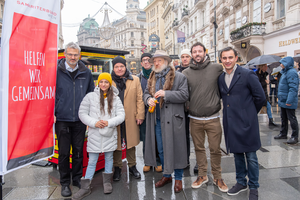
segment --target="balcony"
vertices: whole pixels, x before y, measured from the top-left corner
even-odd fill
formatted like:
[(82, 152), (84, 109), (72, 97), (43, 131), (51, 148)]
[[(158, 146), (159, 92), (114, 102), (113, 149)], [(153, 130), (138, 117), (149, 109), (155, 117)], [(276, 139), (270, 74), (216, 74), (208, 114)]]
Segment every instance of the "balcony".
[(194, 6), (197, 8), (200, 8), (205, 6), (206, 0), (195, 0)]
[(172, 6), (172, 11), (175, 12), (177, 11), (179, 7), (179, 3), (177, 3)]
[(174, 20), (172, 24), (172, 27), (175, 27), (179, 25), (179, 22)]
[(182, 20), (186, 22), (187, 20), (188, 22), (188, 19), (189, 11), (187, 10), (183, 10), (182, 16)]
[(231, 32), (230, 35), (231, 40), (234, 41), (250, 36), (257, 35), (264, 35), (265, 33), (265, 24), (267, 23), (248, 23), (242, 27)]

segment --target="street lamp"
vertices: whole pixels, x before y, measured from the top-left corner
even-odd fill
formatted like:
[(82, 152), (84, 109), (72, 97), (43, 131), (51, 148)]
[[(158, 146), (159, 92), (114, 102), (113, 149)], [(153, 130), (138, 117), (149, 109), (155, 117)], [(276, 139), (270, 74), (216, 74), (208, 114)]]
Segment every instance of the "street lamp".
[(111, 39), (114, 35), (116, 30), (116, 28), (111, 25), (108, 14), (108, 11), (112, 12), (113, 11), (109, 9), (109, 6), (107, 2), (106, 1), (102, 9), (99, 11), (103, 12), (104, 10), (104, 18), (103, 23), (99, 29), (98, 28), (100, 36), (104, 39), (107, 40)]

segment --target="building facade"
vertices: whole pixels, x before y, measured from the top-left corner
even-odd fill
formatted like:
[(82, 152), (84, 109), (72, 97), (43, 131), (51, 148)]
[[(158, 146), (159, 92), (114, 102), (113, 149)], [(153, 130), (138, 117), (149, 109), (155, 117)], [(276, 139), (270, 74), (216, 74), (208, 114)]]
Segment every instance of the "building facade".
[(148, 40), (147, 41), (148, 47), (150, 52), (154, 53), (157, 49), (165, 49), (165, 37), (166, 37), (164, 32), (165, 28), (164, 19), (162, 18), (164, 11), (163, 5), (164, 1), (165, 0), (151, 0), (147, 2), (147, 6), (143, 9), (146, 13), (147, 29)]
[(123, 50), (131, 52), (129, 55), (124, 55), (127, 62), (127, 67), (132, 73), (136, 74), (140, 72), (142, 68), (141, 63), (141, 59), (142, 51), (147, 52), (146, 45), (147, 36), (146, 27), (146, 13), (140, 8), (140, 4), (139, 0), (127, 0), (126, 5), (126, 15), (120, 19), (113, 22), (112, 24), (116, 29), (115, 33), (112, 39), (107, 41), (101, 40), (100, 45), (101, 48), (109, 48), (119, 50)]
[[(175, 36), (175, 53), (179, 55), (182, 49), (190, 49), (194, 43), (199, 42), (203, 43), (208, 50), (209, 46), (208, 44), (209, 34), (209, 11), (208, 13), (209, 7), (209, 0), (175, 0), (172, 8), (175, 15), (175, 18), (172, 24), (173, 29), (173, 33)], [(178, 43), (177, 37), (178, 39), (177, 31), (183, 32), (185, 35), (185, 43)]]
[(79, 29), (77, 33), (77, 37), (78, 45), (87, 46), (98, 47), (100, 40), (100, 35), (98, 30), (99, 26), (99, 25), (95, 20), (95, 19), (90, 17), (90, 15), (88, 15), (88, 17), (84, 19), (82, 23), (80, 25)]
[[(211, 0), (210, 5), (210, 36), (209, 41), (211, 48), (214, 43), (214, 36), (213, 23), (215, 20), (214, 13), (214, 9), (216, 5), (216, 22), (218, 26), (217, 32), (217, 57), (220, 49), (231, 46), (238, 50), (240, 64), (245, 64), (253, 58), (265, 54), (272, 54), (282, 56), (293, 56), (300, 53), (300, 2), (297, 0)], [(208, 53), (213, 57), (215, 52), (210, 48)]]

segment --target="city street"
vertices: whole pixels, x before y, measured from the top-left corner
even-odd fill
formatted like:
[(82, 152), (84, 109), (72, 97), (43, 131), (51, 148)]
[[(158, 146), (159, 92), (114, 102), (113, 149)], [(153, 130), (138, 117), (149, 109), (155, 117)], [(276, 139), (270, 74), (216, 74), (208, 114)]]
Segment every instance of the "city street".
[[(202, 199), (200, 200), (212, 199), (216, 200), (227, 199), (248, 199), (248, 191), (239, 194), (235, 196), (229, 196), (225, 193), (220, 192), (213, 184), (213, 180), (209, 168), (209, 182), (198, 189), (192, 189), (191, 185), (197, 176), (193, 171), (196, 162), (195, 157), (194, 148), (191, 141), (191, 146), (190, 167), (184, 170), (183, 187), (183, 192), (176, 194), (173, 189), (174, 185), (174, 178), (173, 183), (160, 188), (155, 189), (154, 184), (162, 177), (162, 173), (151, 171), (147, 173), (142, 173), (143, 166), (142, 145), (139, 145), (137, 151), (137, 167), (142, 175), (141, 179), (135, 179), (129, 176), (126, 162), (123, 162), (122, 177), (121, 181), (117, 182), (113, 182), (113, 194), (103, 195), (102, 175), (102, 171), (96, 173), (92, 182), (92, 194), (84, 199), (89, 200), (99, 199), (122, 200), (131, 200), (144, 199), (151, 200), (155, 199), (164, 200), (176, 199), (183, 200)], [(259, 199), (264, 200), (294, 200), (299, 199), (300, 193), (300, 143), (293, 145), (287, 145), (285, 140), (274, 140), (273, 137), (279, 133), (279, 127), (269, 129), (267, 114), (260, 114), (259, 116), (262, 147), (257, 153), (260, 166), (260, 178)], [(59, 182), (59, 173), (50, 166), (46, 167), (42, 167), (31, 165), (5, 175), (5, 184), (3, 190), (5, 200), (59, 199), (63, 199), (60, 194), (61, 190)], [(232, 154), (227, 155), (223, 152), (222, 163), (223, 179), (230, 189), (235, 183), (235, 174), (234, 159)], [(280, 125), (280, 112), (273, 106), (273, 117), (276, 123)], [(298, 120), (300, 119), (300, 109), (299, 106), (296, 112)], [(71, 186), (73, 194), (78, 191), (78, 188)], [(224, 150), (224, 139), (221, 146)], [(290, 136), (291, 130), (288, 131)]]

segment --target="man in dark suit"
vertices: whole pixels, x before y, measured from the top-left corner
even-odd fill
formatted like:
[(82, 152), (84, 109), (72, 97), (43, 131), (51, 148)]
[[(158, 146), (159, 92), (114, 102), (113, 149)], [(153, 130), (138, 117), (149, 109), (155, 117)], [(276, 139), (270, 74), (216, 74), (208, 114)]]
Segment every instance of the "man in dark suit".
[(239, 192), (247, 190), (247, 183), (246, 174), (249, 180), (248, 183), (250, 189), (249, 200), (254, 200), (258, 199), (258, 189), (259, 185), (258, 181), (259, 175), (259, 167), (256, 152), (261, 146), (259, 130), (259, 126), (257, 114), (262, 107), (266, 99), (261, 85), (256, 75), (253, 71), (243, 68), (236, 64), (238, 58), (236, 50), (230, 47), (221, 50), (220, 56), (224, 67), (224, 73), (220, 75), (218, 81), (220, 93), (223, 103), (223, 124), (226, 146), (228, 152), (234, 153), (236, 172), (236, 177), (237, 183), (226, 193), (229, 195), (237, 195)]

